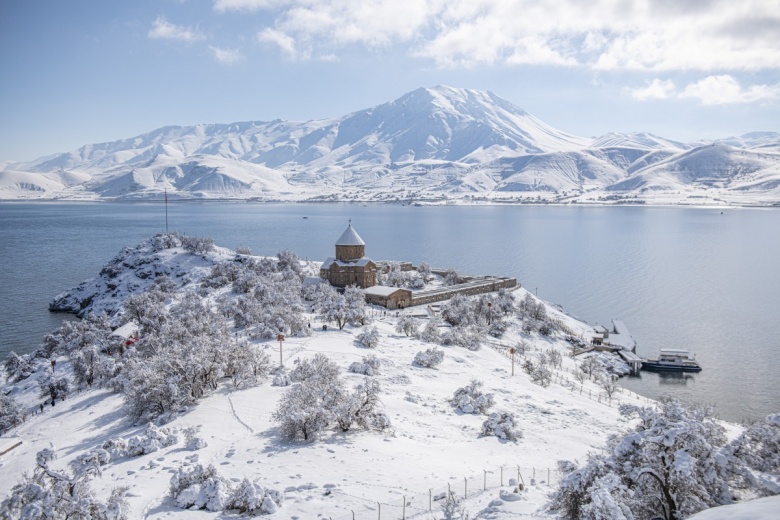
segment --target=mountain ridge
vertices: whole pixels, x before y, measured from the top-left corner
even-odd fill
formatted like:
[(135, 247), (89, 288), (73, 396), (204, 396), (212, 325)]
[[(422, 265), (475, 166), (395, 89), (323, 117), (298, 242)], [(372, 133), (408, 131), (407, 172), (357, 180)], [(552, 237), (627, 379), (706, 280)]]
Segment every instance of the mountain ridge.
[[(305, 121), (248, 121), (181, 126), (169, 125), (125, 139), (85, 145), (70, 152), (49, 155), (29, 162), (5, 163), (0, 171), (0, 199), (52, 199), (65, 200), (140, 199), (158, 197), (164, 190), (176, 197), (198, 199), (327, 200), (444, 200), (477, 196), (488, 199), (512, 193), (518, 201), (531, 198), (560, 202), (584, 202), (617, 197), (666, 202), (700, 197), (700, 190), (710, 190), (709, 197), (739, 203), (780, 204), (780, 132), (754, 132), (710, 142), (681, 143), (646, 132), (610, 133), (587, 139), (556, 129), (492, 92), (440, 86), (413, 90), (395, 100), (335, 118)], [(713, 165), (729, 175), (729, 183), (700, 182)], [(726, 147), (715, 163), (711, 153), (691, 153), (714, 146)], [(702, 164), (690, 164), (692, 155)], [(698, 172), (686, 177), (682, 171)]]

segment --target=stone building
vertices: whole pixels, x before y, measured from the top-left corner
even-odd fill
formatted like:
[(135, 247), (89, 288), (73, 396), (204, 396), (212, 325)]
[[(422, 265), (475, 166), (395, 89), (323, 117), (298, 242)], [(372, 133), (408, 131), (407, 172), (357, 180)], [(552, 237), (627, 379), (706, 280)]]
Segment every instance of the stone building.
[(352, 226), (351, 221), (347, 228), (335, 244), (336, 256), (328, 258), (322, 265), (320, 269), (320, 277), (328, 280), (331, 285), (339, 287), (345, 287), (349, 285), (355, 285), (364, 289), (376, 285), (377, 266), (373, 261), (365, 256), (365, 243)]
[(376, 286), (365, 289), (365, 293), (366, 303), (373, 304), (384, 306), (388, 309), (402, 309), (410, 306), (412, 299), (412, 292), (407, 289), (394, 287), (380, 286)]

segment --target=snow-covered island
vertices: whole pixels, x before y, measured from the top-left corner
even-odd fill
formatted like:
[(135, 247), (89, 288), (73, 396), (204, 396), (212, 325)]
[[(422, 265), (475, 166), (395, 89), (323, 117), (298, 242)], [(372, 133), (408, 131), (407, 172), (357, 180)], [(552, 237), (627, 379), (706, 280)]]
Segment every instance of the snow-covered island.
[[(572, 351), (594, 330), (520, 287), (396, 311), (366, 304), (360, 288), (337, 289), (317, 281), (320, 263), (302, 261), (289, 250), (268, 258), (215, 246), (211, 239), (164, 233), (120, 252), (96, 277), (56, 297), (51, 308), (77, 313), (83, 318), (47, 335), (35, 355), (10, 355), (4, 366), (0, 396), (0, 518), (208, 518), (259, 515), (294, 519), (501, 518), (683, 518), (714, 506), (739, 503), (701, 513), (701, 518), (768, 518), (780, 508), (778, 497), (752, 499), (780, 493), (780, 413), (750, 425), (727, 424), (714, 418), (706, 407), (686, 408), (676, 401), (654, 402), (621, 389), (599, 356), (571, 357)], [(451, 283), (427, 269), (404, 271), (391, 266), (380, 280), (414, 288)]]

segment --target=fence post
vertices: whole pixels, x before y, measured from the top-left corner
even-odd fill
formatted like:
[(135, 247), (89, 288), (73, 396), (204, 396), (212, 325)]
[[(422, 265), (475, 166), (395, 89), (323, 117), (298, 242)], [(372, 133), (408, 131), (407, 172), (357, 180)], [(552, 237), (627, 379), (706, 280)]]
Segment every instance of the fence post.
[(520, 466), (518, 464), (518, 475), (519, 479), (523, 486), (524, 488), (524, 479), (522, 478)]
[(548, 475), (547, 482), (548, 488), (550, 484), (550, 470), (548, 467), (547, 471)]
[(486, 489), (486, 470), (483, 470), (483, 491), (487, 490)]
[(405, 495), (403, 495), (403, 499), (402, 516), (402, 520), (405, 520), (405, 512), (406, 502)]
[(501, 471), (501, 475), (500, 484), (503, 488), (503, 466), (502, 465), (500, 469)]
[(464, 477), (464, 499), (467, 498), (467, 477)]
[[(432, 489), (429, 488), (429, 512), (432, 511)], [(354, 518), (352, 519), (354, 520)]]
[(535, 467), (531, 468), (533, 469), (533, 473), (532, 478), (535, 479)]
[(377, 502), (378, 506), (378, 519), (381, 520), (381, 503)]
[(351, 510), (352, 514), (352, 520), (355, 520), (355, 515), (354, 510)]

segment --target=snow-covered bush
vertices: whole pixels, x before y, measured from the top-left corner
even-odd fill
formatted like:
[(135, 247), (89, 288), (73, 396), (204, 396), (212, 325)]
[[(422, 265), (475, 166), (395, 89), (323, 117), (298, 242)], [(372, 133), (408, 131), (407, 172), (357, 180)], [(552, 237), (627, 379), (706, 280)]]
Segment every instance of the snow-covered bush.
[(301, 439), (308, 441), (316, 439), (332, 420), (336, 410), (345, 398), (345, 390), (339, 376), (340, 370), (337, 365), (322, 354), (316, 354), (311, 360), (303, 359), (290, 374), (290, 379), (299, 383), (294, 385), (287, 390), (280, 400), (276, 410), (272, 416), (275, 421), (279, 423), (282, 436), (289, 440)]
[(434, 368), (443, 362), (444, 356), (444, 352), (436, 348), (433, 348), (418, 352), (415, 356), (413, 363), (418, 366), (426, 368)]
[(371, 354), (363, 357), (361, 362), (354, 362), (349, 366), (348, 371), (354, 373), (372, 376), (378, 371), (381, 363), (379, 359), (375, 355)]
[(170, 494), (177, 506), (186, 509), (205, 509), (211, 511), (223, 511), (229, 503), (232, 493), (230, 481), (219, 475), (212, 464), (205, 468), (199, 464), (190, 469), (181, 468), (171, 477), (170, 486)]
[(313, 358), (309, 359), (308, 358), (300, 360), (291, 372), (289, 376), (291, 381), (296, 382), (302, 382), (311, 379), (318, 379), (324, 381), (331, 381), (337, 379), (340, 373), (340, 369), (337, 364), (321, 353), (317, 353)]
[(441, 305), (441, 315), (444, 320), (451, 325), (455, 326), (464, 327), (474, 322), (474, 304), (469, 298), (461, 294), (457, 294)]
[(194, 451), (207, 447), (208, 443), (202, 437), (198, 436), (201, 426), (199, 425), (195, 425), (183, 429), (182, 433), (185, 439), (185, 445), (186, 449)]
[(280, 369), (274, 376), (272, 382), (272, 386), (278, 386), (283, 387), (288, 386), (292, 384), (289, 374), (283, 369)]
[(101, 448), (109, 453), (112, 459), (114, 459), (126, 456), (128, 444), (126, 439), (120, 438), (115, 438), (113, 439), (108, 439), (102, 443)]
[(66, 471), (53, 469), (48, 464), (57, 458), (54, 449), (45, 449), (37, 453), (36, 466), (32, 475), (25, 475), (22, 480), (11, 489), (11, 493), (0, 504), (0, 520), (23, 519), (43, 519), (62, 520), (66, 519), (103, 520), (127, 520), (129, 516), (129, 506), (125, 496), (128, 488), (123, 487), (114, 489), (106, 502), (99, 500), (89, 486), (89, 479), (94, 475), (99, 475), (99, 465), (91, 466), (88, 471), (71, 475)]
[(181, 237), (181, 246), (188, 252), (199, 254), (204, 254), (214, 250), (214, 240), (210, 237), (193, 237), (182, 235)]
[(454, 345), (474, 351), (479, 350), (481, 347), (482, 338), (479, 332), (471, 328), (452, 328), (441, 335), (441, 343), (444, 345)]
[(494, 403), (493, 395), (489, 393), (486, 394), (482, 392), (483, 383), (475, 379), (469, 385), (457, 389), (450, 401), (451, 405), (464, 413), (471, 414), (486, 414), (488, 410)]
[(551, 509), (571, 518), (583, 518), (587, 515), (620, 513), (626, 518), (685, 518), (703, 509), (728, 502), (732, 499), (726, 478), (727, 462), (722, 450), (726, 440), (723, 429), (711, 416), (712, 409), (701, 407), (686, 408), (678, 400), (663, 399), (658, 408), (622, 405), (619, 412), (626, 417), (638, 417), (639, 421), (634, 431), (608, 439), (605, 454), (591, 454), (586, 465), (563, 478), (558, 489), (552, 496)]
[(143, 433), (132, 437), (127, 440), (126, 456), (139, 456), (152, 453), (162, 448), (177, 444), (180, 440), (178, 429), (164, 427), (160, 428), (150, 422)]
[[(349, 431), (355, 425), (367, 429), (384, 429), (389, 423), (385, 415), (377, 410), (381, 389), (379, 383), (375, 380), (366, 378), (363, 383), (357, 386), (354, 391), (343, 399), (334, 410), (337, 423), (341, 431)], [(381, 416), (378, 421), (376, 416)]]
[(501, 439), (512, 441), (522, 438), (522, 432), (517, 427), (514, 414), (507, 412), (492, 412), (483, 423), (480, 436), (495, 436)]
[(34, 369), (31, 361), (30, 360), (29, 355), (18, 356), (14, 351), (10, 351), (4, 363), (4, 368), (9, 383), (14, 383), (20, 381), (29, 377)]
[(253, 516), (260, 514), (271, 514), (276, 512), (283, 502), (283, 496), (281, 492), (270, 488), (265, 488), (254, 482), (244, 479), (240, 484), (235, 485), (229, 480), (219, 475), (215, 467), (211, 465), (205, 468), (201, 465), (197, 465), (191, 469), (181, 468), (172, 476), (170, 483), (170, 494), (177, 506), (186, 509), (203, 509), (214, 512), (237, 509), (242, 513), (247, 513)]
[(68, 395), (70, 388), (70, 381), (68, 377), (59, 374), (50, 369), (48, 369), (45, 374), (39, 377), (38, 381), (40, 396), (44, 398), (49, 398), (53, 401), (58, 398), (62, 398)]
[(79, 454), (75, 459), (70, 462), (70, 465), (76, 475), (98, 474), (100, 471), (100, 466), (103, 466), (109, 463), (111, 459), (110, 453), (106, 450), (101, 448), (97, 448), (85, 453)]
[(426, 342), (435, 344), (439, 344), (441, 342), (440, 321), (438, 317), (432, 317), (427, 323), (419, 335), (419, 339)]
[(443, 515), (442, 520), (469, 520), (469, 515), (465, 507), (461, 503), (461, 499), (456, 496), (452, 493), (448, 493), (440, 505)]
[(453, 268), (448, 268), (445, 272), (443, 282), (443, 284), (448, 286), (453, 285), (459, 284), (463, 282), (463, 277)]
[(226, 508), (231, 510), (235, 509), (244, 514), (254, 515), (263, 514), (272, 514), (278, 511), (279, 507), (283, 504), (283, 494), (277, 490), (264, 487), (245, 478), (233, 492)]
[(726, 453), (733, 462), (731, 466), (732, 480), (736, 488), (753, 490), (763, 496), (780, 494), (780, 412), (768, 416), (762, 421), (756, 421), (747, 425), (744, 431), (727, 446)]
[(396, 332), (403, 333), (408, 337), (417, 335), (419, 327), (418, 319), (410, 315), (404, 315), (398, 321), (395, 328)]
[(369, 327), (356, 336), (356, 340), (363, 346), (367, 348), (374, 348), (378, 346), (379, 342), (379, 333), (376, 327)]
[(26, 414), (23, 407), (14, 399), (10, 396), (0, 393), (0, 433), (3, 433), (7, 431), (11, 428), (20, 424), (25, 420)]

